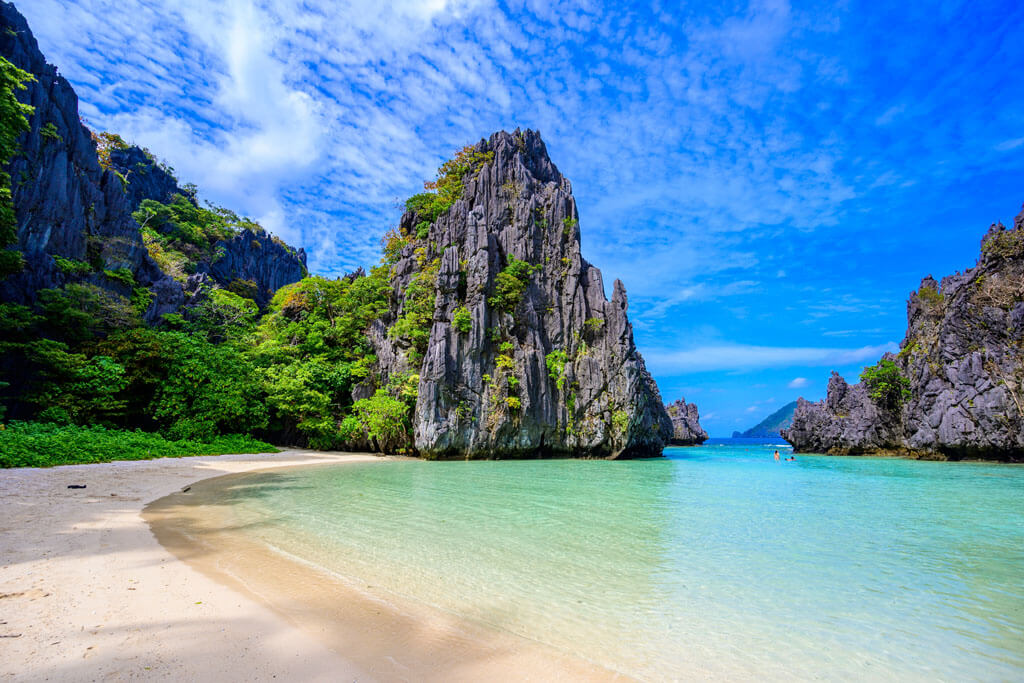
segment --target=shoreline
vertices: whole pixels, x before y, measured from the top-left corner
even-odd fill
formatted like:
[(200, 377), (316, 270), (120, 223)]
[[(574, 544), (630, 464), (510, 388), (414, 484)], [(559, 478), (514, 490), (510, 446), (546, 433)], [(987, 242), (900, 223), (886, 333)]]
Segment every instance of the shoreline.
[[(290, 467), (380, 461), (382, 456), (289, 450), (274, 454), (208, 456), (0, 470), (0, 495), (5, 511), (0, 537), (0, 680), (121, 680), (156, 677), (184, 680), (441, 680), (467, 680), (498, 676), (520, 679), (622, 679), (619, 675), (520, 637), (473, 624), (430, 607), (371, 593), (266, 550), (229, 529), (217, 528), (216, 516), (206, 511), (190, 520), (205, 519), (204, 537), (190, 539), (182, 530), (181, 491), (222, 477)], [(71, 484), (86, 484), (86, 489), (67, 489)]]

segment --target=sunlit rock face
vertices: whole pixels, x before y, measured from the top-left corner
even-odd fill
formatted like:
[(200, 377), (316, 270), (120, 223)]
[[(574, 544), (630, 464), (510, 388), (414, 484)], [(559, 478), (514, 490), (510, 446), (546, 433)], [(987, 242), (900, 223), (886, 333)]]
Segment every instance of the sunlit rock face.
[(673, 428), (670, 443), (675, 446), (689, 446), (701, 444), (708, 439), (708, 433), (700, 426), (698, 408), (696, 404), (685, 403), (687, 402), (682, 398), (666, 406)]
[(864, 384), (850, 385), (833, 372), (825, 402), (811, 403), (800, 398), (792, 427), (782, 433), (798, 451), (843, 454), (891, 452), (933, 458), (977, 458), (1024, 461), (1024, 212), (1020, 213), (1009, 230), (1001, 224), (993, 225), (982, 240), (980, 257), (975, 267), (937, 281), (927, 276), (908, 300), (908, 329), (899, 354), (886, 354), (907, 381), (905, 399), (897, 405), (872, 397)]
[[(634, 344), (623, 283), (615, 281), (610, 302), (606, 297), (601, 272), (581, 257), (578, 216), (570, 182), (554, 167), (538, 132), (498, 132), (473, 148), (490, 159), (466, 178), (460, 198), (428, 226), (414, 210), (403, 215), (399, 229), (409, 240), (392, 266), (393, 310), (371, 330), (382, 378), (408, 373), (418, 373), (418, 395), (413, 425), (415, 450), (428, 457), (532, 457), (565, 456), (621, 458), (658, 455), (669, 441), (673, 429), (656, 386)], [(430, 282), (435, 296), (428, 341), (421, 357), (408, 341), (388, 331), (403, 314), (423, 282)], [(496, 297), (511, 272), (519, 272), (523, 285), (521, 295), (501, 304)]]

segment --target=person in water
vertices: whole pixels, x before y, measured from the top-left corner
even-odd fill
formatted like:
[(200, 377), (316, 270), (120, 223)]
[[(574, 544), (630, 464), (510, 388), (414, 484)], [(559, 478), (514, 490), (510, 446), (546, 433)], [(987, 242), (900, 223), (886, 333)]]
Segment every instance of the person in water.
[(779, 461), (780, 459), (779, 451), (777, 450), (775, 450), (774, 455), (774, 459), (775, 461)]

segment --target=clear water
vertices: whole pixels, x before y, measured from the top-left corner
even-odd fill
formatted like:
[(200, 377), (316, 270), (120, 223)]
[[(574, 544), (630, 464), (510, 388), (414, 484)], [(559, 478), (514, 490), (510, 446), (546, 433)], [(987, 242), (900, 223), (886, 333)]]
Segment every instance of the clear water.
[(449, 462), (396, 461), (320, 467), (254, 475), (222, 491), (239, 523), (268, 545), (345, 576), (553, 646), (630, 675), (654, 681), (689, 677), (1024, 680), (1024, 466), (811, 456), (776, 464), (770, 455), (777, 445), (720, 442), (711, 446), (669, 449), (664, 459), (624, 462), (591, 461)]

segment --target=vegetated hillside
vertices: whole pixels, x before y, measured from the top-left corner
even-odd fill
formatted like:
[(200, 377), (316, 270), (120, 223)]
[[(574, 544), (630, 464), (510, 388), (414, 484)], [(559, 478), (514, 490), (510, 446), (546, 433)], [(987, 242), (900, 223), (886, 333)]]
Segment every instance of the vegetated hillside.
[(797, 400), (785, 405), (770, 415), (753, 427), (743, 432), (733, 431), (733, 438), (761, 438), (778, 437), (783, 429), (787, 429), (792, 425), (793, 415), (797, 406)]
[(826, 400), (815, 404), (799, 399), (792, 427), (782, 434), (798, 451), (840, 454), (900, 453), (928, 458), (980, 458), (1018, 461), (1024, 459), (1024, 212), (1018, 215), (1011, 230), (1001, 224), (993, 225), (982, 240), (980, 257), (973, 268), (936, 281), (927, 276), (908, 302), (908, 329), (898, 354), (888, 354), (876, 365), (863, 371), (860, 384), (850, 385), (833, 372)]
[(16, 142), (9, 157), (15, 229), (0, 245), (20, 254), (24, 267), (7, 270), (0, 286), (0, 300), (35, 306), (42, 291), (51, 300), (60, 296), (124, 315), (138, 315), (152, 325), (165, 313), (177, 313), (213, 288), (227, 288), (264, 306), (276, 288), (305, 276), (305, 255), (269, 236), (255, 223), (218, 207), (201, 208), (195, 203), (195, 186), (179, 187), (171, 169), (158, 163), (149, 152), (108, 133), (93, 134), (79, 120), (77, 97), (68, 82), (44, 59), (25, 20), (10, 3), (0, 3), (0, 56), (8, 60), (6, 88), (28, 106), (5, 117)]
[(700, 426), (698, 408), (696, 404), (688, 404), (683, 397), (673, 403), (666, 406), (666, 410), (670, 417), (673, 429), (669, 444), (676, 446), (688, 446), (699, 445), (708, 439), (708, 433)]

